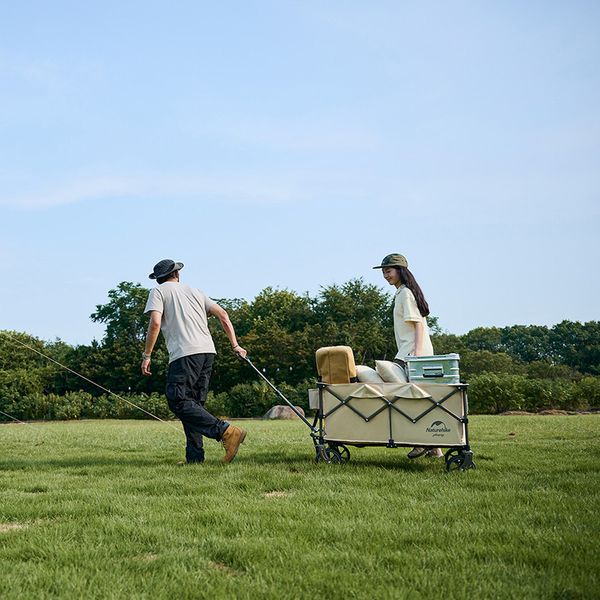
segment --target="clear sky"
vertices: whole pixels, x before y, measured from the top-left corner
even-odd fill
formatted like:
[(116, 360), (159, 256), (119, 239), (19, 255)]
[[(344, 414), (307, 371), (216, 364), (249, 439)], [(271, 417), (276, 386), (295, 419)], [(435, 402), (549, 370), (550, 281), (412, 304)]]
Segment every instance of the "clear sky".
[(359, 277), (385, 287), (380, 271), (371, 270), (389, 252), (403, 252), (443, 329), (460, 334), (476, 327), (600, 320), (600, 3), (596, 1), (287, 1), (283, 0), (50, 2), (21, 0), (0, 3), (0, 262), (0, 327), (85, 344), (103, 333), (88, 317), (121, 280), (151, 284), (147, 277), (155, 262), (167, 257), (184, 262), (183, 279), (214, 297), (251, 299), (267, 285), (315, 295), (321, 287)]

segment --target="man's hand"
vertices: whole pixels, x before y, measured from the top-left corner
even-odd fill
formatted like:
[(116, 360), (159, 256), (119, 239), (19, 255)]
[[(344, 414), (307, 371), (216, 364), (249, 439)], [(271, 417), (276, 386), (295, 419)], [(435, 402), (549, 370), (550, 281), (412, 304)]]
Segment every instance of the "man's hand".
[(150, 367), (151, 359), (149, 358), (145, 358), (142, 360), (141, 367), (141, 371), (144, 376), (150, 376), (151, 374)]
[(247, 355), (247, 351), (242, 347), (238, 345), (237, 346), (233, 348), (234, 352), (240, 356), (240, 357), (245, 358)]

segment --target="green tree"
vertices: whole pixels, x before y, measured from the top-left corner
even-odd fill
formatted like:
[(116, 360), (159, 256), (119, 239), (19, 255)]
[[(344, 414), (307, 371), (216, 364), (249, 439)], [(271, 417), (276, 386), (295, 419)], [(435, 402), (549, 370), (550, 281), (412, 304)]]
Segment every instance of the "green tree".
[(554, 360), (577, 369), (586, 374), (600, 374), (600, 321), (591, 321), (586, 323), (567, 321), (566, 320), (552, 327), (550, 334), (550, 342)]
[(353, 348), (357, 362), (367, 362), (386, 357), (391, 359), (396, 353), (396, 348), (393, 331), (392, 298), (375, 285), (367, 284), (361, 278), (351, 280), (344, 284), (328, 286), (322, 288), (314, 303), (315, 320), (321, 325), (321, 338), (319, 346), (338, 345), (347, 345)]
[[(250, 303), (240, 301), (230, 304), (219, 302), (227, 311), (234, 325), (239, 342), (249, 353), (249, 358), (271, 378), (275, 381), (299, 382), (306, 377), (308, 366), (311, 361), (311, 347), (307, 342), (307, 333), (314, 318), (309, 297), (285, 290), (276, 290), (269, 287), (264, 290)], [(209, 326), (219, 354), (215, 363), (211, 380), (213, 390), (217, 393), (229, 390), (234, 386), (245, 382), (255, 376), (250, 370), (242, 365), (230, 348), (229, 343), (217, 319), (209, 319)]]
[[(9, 370), (17, 368), (35, 368), (45, 366), (47, 360), (35, 352), (36, 350), (44, 354), (45, 348), (44, 342), (28, 334), (20, 332), (4, 330), (0, 330), (0, 370)], [(34, 350), (28, 349), (26, 346), (33, 348)]]
[(145, 338), (147, 323), (143, 316), (143, 312), (148, 296), (148, 290), (138, 283), (122, 282), (108, 292), (109, 301), (102, 305), (97, 305), (96, 310), (91, 316), (92, 321), (105, 324), (105, 334), (103, 340), (107, 345), (118, 340), (122, 343), (136, 344), (140, 345)]
[[(149, 291), (139, 283), (121, 282), (117, 287), (108, 292), (109, 301), (105, 304), (96, 306), (97, 310), (91, 316), (92, 321), (105, 324), (105, 333), (100, 346), (96, 345), (89, 349), (83, 347), (80, 351), (81, 367), (87, 376), (113, 392), (151, 392), (164, 390), (167, 353), (163, 338), (159, 336), (152, 358), (153, 377), (147, 378), (142, 376), (140, 370), (140, 359), (143, 348), (148, 322), (148, 318), (143, 314)], [(99, 393), (98, 389), (87, 388), (95, 394)]]
[(438, 333), (432, 335), (431, 339), (435, 354), (441, 354), (458, 353), (462, 356), (468, 349), (465, 344), (464, 340), (464, 336), (460, 336), (447, 333)]
[(582, 378), (582, 374), (576, 369), (567, 365), (554, 363), (548, 360), (541, 360), (539, 361), (533, 361), (525, 365), (526, 372), (529, 378), (536, 379), (546, 379), (555, 380), (560, 379), (572, 381), (578, 381)]
[(502, 350), (516, 359), (523, 362), (528, 362), (546, 360), (551, 357), (550, 338), (550, 333), (547, 327), (543, 326), (533, 325), (524, 326), (520, 325), (515, 325), (510, 327), (506, 327), (501, 330), (501, 344)]
[(472, 376), (484, 373), (493, 373), (520, 374), (524, 372), (524, 366), (514, 361), (512, 357), (505, 353), (501, 352), (491, 352), (487, 350), (465, 350), (461, 355), (460, 367), (461, 379), (467, 382)]
[(502, 329), (495, 327), (479, 327), (470, 331), (462, 337), (466, 348), (473, 350), (486, 350), (492, 352), (496, 352), (503, 351), (502, 334)]

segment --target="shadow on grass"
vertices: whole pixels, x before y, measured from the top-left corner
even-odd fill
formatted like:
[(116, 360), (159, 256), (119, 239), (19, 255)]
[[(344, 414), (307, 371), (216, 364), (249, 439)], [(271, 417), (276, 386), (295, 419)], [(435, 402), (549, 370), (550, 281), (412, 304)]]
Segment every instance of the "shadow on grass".
[[(252, 453), (246, 454), (241, 451), (233, 465), (264, 465), (266, 469), (278, 466), (292, 473), (304, 473), (317, 467), (325, 470), (350, 469), (355, 471), (365, 469), (371, 470), (375, 468), (408, 473), (423, 473), (435, 470), (445, 471), (445, 464), (443, 459), (422, 458), (414, 460), (407, 459), (403, 453), (404, 448), (392, 449), (382, 448), (375, 452), (371, 449), (361, 457), (361, 449), (353, 448), (350, 460), (343, 464), (319, 462), (315, 461), (315, 450), (307, 446), (306, 452), (300, 453), (287, 450), (278, 451), (253, 449)], [(116, 453), (112, 455), (90, 454), (66, 457), (28, 458), (11, 458), (5, 455), (0, 461), (0, 471), (58, 470), (72, 470), (73, 475), (86, 474), (95, 469), (108, 470), (128, 468), (169, 467), (178, 468), (178, 462), (164, 456), (148, 455), (135, 456), (128, 452), (122, 454)], [(220, 461), (208, 458), (204, 466), (223, 466)]]
[(0, 461), (0, 470), (7, 471), (14, 471), (38, 469), (82, 469), (102, 467), (117, 467), (132, 466), (147, 467), (152, 465), (161, 464), (165, 461), (158, 461), (145, 457), (134, 458), (130, 456), (126, 458), (120, 457), (104, 457), (96, 455), (83, 456), (64, 458), (40, 459), (35, 458), (29, 459), (11, 459), (6, 457)]
[(268, 465), (280, 465), (292, 472), (303, 472), (310, 468), (317, 466), (326, 469), (342, 469), (350, 467), (354, 469), (368, 468), (369, 469), (376, 468), (406, 472), (428, 472), (432, 466), (445, 469), (443, 458), (434, 460), (425, 458), (421, 460), (409, 460), (399, 453), (402, 449), (392, 450), (382, 448), (380, 457), (372, 455), (361, 457), (358, 449), (353, 452), (349, 461), (343, 464), (316, 462), (314, 449), (308, 448), (305, 456), (280, 454), (269, 452), (254, 451), (251, 457), (246, 458), (243, 462)]

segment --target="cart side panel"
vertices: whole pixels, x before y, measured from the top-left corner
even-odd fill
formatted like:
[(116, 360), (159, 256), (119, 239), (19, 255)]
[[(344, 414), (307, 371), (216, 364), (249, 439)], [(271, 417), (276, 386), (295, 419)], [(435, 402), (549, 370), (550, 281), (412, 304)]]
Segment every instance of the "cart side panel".
[[(464, 446), (466, 442), (465, 425), (460, 419), (464, 418), (463, 391), (452, 386), (440, 384), (420, 384), (419, 388), (431, 395), (434, 400), (439, 401), (449, 395), (442, 405), (446, 410), (439, 407), (432, 408), (432, 401), (425, 399), (394, 398), (399, 388), (393, 384), (369, 384), (370, 388), (393, 403), (403, 414), (387, 406), (386, 402), (380, 398), (359, 398), (351, 397), (361, 384), (328, 386), (324, 391), (323, 400), (324, 415), (335, 409), (337, 409), (325, 418), (325, 439), (331, 441), (354, 443), (387, 444), (390, 440), (390, 410), (391, 412), (391, 438), (395, 444), (423, 446)], [(347, 400), (347, 405), (342, 405), (337, 397)], [(371, 416), (382, 407), (386, 408), (375, 416)], [(367, 421), (361, 416), (372, 417)]]
[[(323, 410), (325, 415), (333, 409), (339, 406), (339, 408), (325, 419), (325, 438), (331, 441), (378, 442), (387, 443), (389, 439), (389, 417), (386, 409), (367, 422), (361, 416), (356, 414), (349, 406), (340, 406), (339, 400), (326, 391), (323, 398)], [(368, 417), (382, 407), (383, 401), (378, 399), (362, 398), (352, 398), (348, 403), (363, 415)]]
[[(432, 446), (436, 447), (461, 446), (465, 445), (465, 437), (464, 424), (440, 408), (435, 408), (414, 423), (410, 421), (396, 411), (392, 411), (392, 428), (394, 439), (397, 443), (409, 443), (416, 446)], [(433, 404), (426, 400), (400, 399), (394, 404), (405, 413), (416, 418), (430, 408)], [(462, 394), (457, 393), (442, 404), (445, 408), (460, 417), (462, 413)]]

